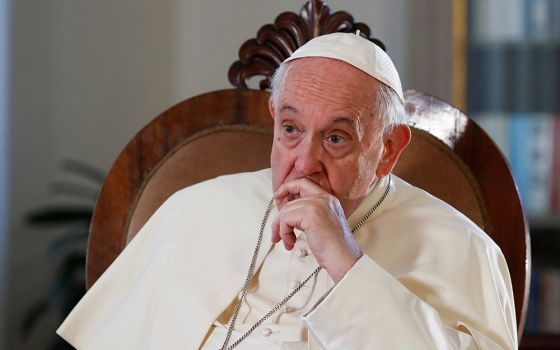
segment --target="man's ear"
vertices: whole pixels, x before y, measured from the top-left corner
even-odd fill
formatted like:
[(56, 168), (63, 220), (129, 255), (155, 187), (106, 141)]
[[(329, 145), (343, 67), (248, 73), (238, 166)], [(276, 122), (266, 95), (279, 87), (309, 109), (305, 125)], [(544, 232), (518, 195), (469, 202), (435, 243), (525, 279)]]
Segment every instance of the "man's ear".
[(411, 138), (411, 131), (408, 125), (402, 124), (394, 127), (388, 136), (387, 135), (384, 141), (384, 152), (376, 170), (376, 177), (382, 177), (388, 175), (393, 169), (402, 152), (409, 143)]
[(275, 118), (275, 107), (273, 102), (272, 97), (269, 97), (268, 104), (270, 114), (273, 119)]

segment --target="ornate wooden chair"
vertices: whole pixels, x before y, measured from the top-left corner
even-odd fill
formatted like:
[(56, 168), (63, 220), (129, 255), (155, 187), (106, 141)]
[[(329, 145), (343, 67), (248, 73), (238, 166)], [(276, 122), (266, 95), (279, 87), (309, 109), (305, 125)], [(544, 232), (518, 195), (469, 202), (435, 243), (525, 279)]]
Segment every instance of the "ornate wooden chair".
[[(237, 88), (211, 92), (185, 100), (156, 117), (133, 138), (118, 157), (108, 175), (97, 202), (92, 221), (87, 254), (87, 286), (91, 286), (122, 250), (160, 204), (176, 190), (219, 175), (269, 167), (269, 154), (272, 142), (272, 121), (268, 109), (268, 82), (276, 67), (297, 48), (315, 36), (337, 31), (352, 32), (358, 30), (369, 38), (371, 29), (363, 23), (355, 23), (351, 15), (345, 12), (330, 13), (329, 8), (319, 1), (313, 0), (303, 6), (299, 15), (291, 12), (281, 13), (272, 24), (267, 24), (259, 30), (256, 38), (247, 41), (240, 47), (239, 58), (229, 69), (229, 80)], [(402, 156), (395, 173), (406, 180), (444, 200), (465, 214), (489, 234), (501, 247), (507, 259), (513, 283), (519, 330), (521, 336), (527, 300), (530, 265), (528, 228), (513, 178), (503, 156), (485, 132), (462, 112), (444, 102), (416, 91), (407, 90), (405, 94), (406, 108), (413, 134), (411, 143)], [(259, 90), (248, 90), (248, 81), (255, 76), (263, 76)], [(376, 39), (372, 39), (383, 48), (383, 44)]]

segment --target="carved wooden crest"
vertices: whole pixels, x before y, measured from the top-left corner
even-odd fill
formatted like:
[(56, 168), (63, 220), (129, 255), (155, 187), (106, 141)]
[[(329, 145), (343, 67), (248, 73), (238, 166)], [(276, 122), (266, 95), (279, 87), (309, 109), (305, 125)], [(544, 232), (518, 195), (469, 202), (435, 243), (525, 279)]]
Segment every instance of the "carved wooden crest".
[(247, 40), (241, 47), (239, 51), (239, 60), (232, 64), (228, 73), (230, 83), (239, 88), (248, 88), (248, 80), (255, 76), (264, 76), (259, 85), (260, 89), (267, 89), (272, 75), (278, 66), (298, 48), (311, 39), (321, 35), (336, 32), (354, 32), (360, 29), (360, 35), (364, 36), (385, 50), (385, 46), (380, 40), (370, 37), (370, 29), (365, 23), (355, 23), (353, 17), (345, 11), (340, 11), (330, 14), (330, 8), (320, 0), (309, 0), (302, 8), (299, 15), (292, 12), (281, 13), (275, 20), (274, 24), (267, 24), (261, 27), (255, 38)]

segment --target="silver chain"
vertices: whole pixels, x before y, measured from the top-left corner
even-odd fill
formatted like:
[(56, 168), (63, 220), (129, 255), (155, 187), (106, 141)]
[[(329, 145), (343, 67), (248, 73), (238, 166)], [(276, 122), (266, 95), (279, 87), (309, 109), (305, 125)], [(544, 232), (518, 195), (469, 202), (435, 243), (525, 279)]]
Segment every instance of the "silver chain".
[[(273, 206), (274, 198), (272, 198), (268, 204), (265, 214), (262, 221), (257, 242), (251, 261), (248, 273), (240, 295), (238, 302), (231, 320), (225, 340), (220, 350), (229, 350), (233, 349), (238, 345), (266, 320), (279, 310), (286, 303), (311, 279), (319, 273), (322, 267), (318, 266), (305, 280), (301, 282), (281, 301), (259, 320), (238, 339), (228, 347), (228, 344), (232, 334), (242, 303), (245, 298), (250, 280), (253, 276), (255, 266), (262, 239), (265, 226)], [(353, 235), (367, 220), (381, 204), (389, 193), (391, 182), (391, 176), (389, 173), (389, 178), (387, 186), (384, 192), (380, 198), (360, 220), (351, 231)]]

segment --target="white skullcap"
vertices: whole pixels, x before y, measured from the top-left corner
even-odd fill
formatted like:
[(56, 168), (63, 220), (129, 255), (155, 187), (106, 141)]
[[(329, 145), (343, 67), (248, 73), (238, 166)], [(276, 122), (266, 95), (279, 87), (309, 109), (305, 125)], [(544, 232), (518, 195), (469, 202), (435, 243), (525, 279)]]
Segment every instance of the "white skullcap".
[(309, 41), (299, 48), (288, 58), (283, 62), (288, 62), (297, 59), (307, 57), (322, 57), (335, 59), (343, 61), (363, 71), (388, 86), (395, 91), (402, 101), (404, 101), (401, 83), (398, 72), (388, 55), (379, 47), (369, 40), (364, 38), (357, 32), (356, 34), (350, 33), (333, 33), (319, 36)]

